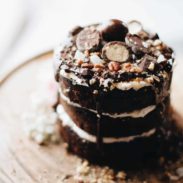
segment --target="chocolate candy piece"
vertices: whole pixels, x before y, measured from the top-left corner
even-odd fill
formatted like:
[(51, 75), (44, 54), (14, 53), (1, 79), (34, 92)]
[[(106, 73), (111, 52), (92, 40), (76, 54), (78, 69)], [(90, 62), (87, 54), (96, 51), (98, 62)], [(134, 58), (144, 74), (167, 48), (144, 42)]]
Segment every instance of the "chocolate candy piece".
[(145, 71), (150, 70), (151, 71), (155, 69), (156, 63), (156, 59), (153, 57), (149, 55), (145, 55), (138, 64), (138, 66), (143, 70), (141, 71)]
[(105, 45), (102, 50), (102, 54), (103, 58), (104, 58), (111, 61), (124, 62), (128, 60), (130, 55), (129, 52), (129, 51), (125, 43), (117, 41), (112, 41), (114, 42), (110, 42)]
[(86, 50), (95, 51), (99, 48), (101, 39), (100, 33), (96, 30), (92, 28), (88, 28), (90, 27), (84, 29), (77, 35), (76, 42), (77, 48), (82, 51)]
[(128, 25), (129, 33), (132, 34), (137, 34), (141, 31), (142, 31), (143, 28), (141, 23), (139, 21), (133, 20), (129, 22), (128, 21)]
[(135, 45), (140, 47), (143, 46), (142, 41), (140, 37), (136, 35), (133, 35), (129, 34), (126, 38), (127, 45), (128, 43), (130, 47), (131, 46)]
[(100, 30), (102, 34), (103, 39), (106, 41), (124, 41), (125, 39), (126, 34), (128, 33), (128, 29), (124, 24), (122, 21), (116, 19), (112, 19), (107, 22), (103, 23), (100, 28)]
[(148, 49), (144, 47), (143, 42), (143, 41), (139, 36), (135, 35), (133, 35), (129, 34), (126, 38), (125, 40), (127, 44), (127, 45), (131, 47), (133, 52), (138, 56), (142, 56), (149, 51), (148, 50)]
[(78, 34), (82, 29), (83, 31), (83, 27), (77, 26), (76, 26), (70, 31), (69, 35), (74, 36)]

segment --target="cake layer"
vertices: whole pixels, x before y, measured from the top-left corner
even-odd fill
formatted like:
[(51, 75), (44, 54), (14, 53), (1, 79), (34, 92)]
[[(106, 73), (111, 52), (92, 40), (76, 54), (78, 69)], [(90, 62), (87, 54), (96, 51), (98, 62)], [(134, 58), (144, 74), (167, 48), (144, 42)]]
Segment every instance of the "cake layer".
[[(100, 111), (100, 115), (107, 116), (113, 118), (121, 118), (128, 117), (137, 118), (146, 116), (147, 114), (153, 111), (156, 107), (156, 105), (151, 105), (149, 106), (148, 106), (144, 108), (131, 111), (126, 112), (116, 113), (101, 112)], [(84, 107), (79, 104), (72, 101), (71, 101), (69, 97), (68, 97), (64, 94), (63, 93), (61, 89), (59, 91), (59, 100), (63, 100), (64, 101), (68, 104), (74, 107), (76, 107), (84, 109), (94, 113), (97, 114), (99, 113), (98, 111), (93, 109)]]
[(146, 115), (147, 116), (136, 118), (128, 117), (112, 118), (108, 116), (103, 115), (99, 116), (95, 113), (82, 108), (76, 107), (69, 104), (63, 100), (61, 101), (64, 108), (60, 111), (58, 110), (62, 119), (64, 120), (64, 115), (61, 114), (65, 112), (69, 117), (71, 122), (69, 123), (75, 123), (79, 128), (92, 135), (99, 135), (99, 132), (101, 137), (125, 137), (137, 135), (140, 135), (145, 132), (149, 131), (162, 125), (162, 121), (166, 120), (167, 115), (166, 111), (169, 107), (169, 99), (167, 98), (163, 103), (159, 105), (151, 112)]
[(61, 89), (59, 90), (72, 102), (78, 104), (83, 107), (88, 109), (97, 110), (98, 106), (102, 112), (109, 113), (116, 113), (127, 112), (136, 110), (144, 108), (149, 106), (156, 105), (164, 100), (165, 97), (169, 96), (169, 84), (166, 85), (162, 91), (163, 92), (157, 93), (157, 91), (154, 87), (150, 86), (144, 87), (138, 90), (134, 90), (132, 89), (125, 91), (115, 89), (111, 91), (103, 91), (97, 90), (96, 94), (95, 91), (92, 87), (88, 87), (81, 85), (73, 84), (73, 82), (67, 78), (61, 77), (60, 84)]
[(65, 142), (67, 142), (69, 145), (68, 149), (72, 152), (94, 163), (105, 164), (111, 165), (114, 166), (124, 166), (125, 168), (129, 167), (144, 166), (145, 162), (154, 159), (158, 160), (157, 157), (161, 156), (163, 151), (166, 146), (166, 144), (164, 140), (162, 140), (161, 135), (157, 138), (158, 132), (155, 133), (149, 137), (139, 138), (133, 141), (129, 142), (108, 143), (104, 143), (98, 148), (97, 144), (86, 140), (84, 140), (71, 130), (70, 127), (66, 126), (62, 126), (60, 122), (61, 132), (61, 134)]
[[(121, 140), (123, 138), (105, 138), (106, 143), (102, 143), (98, 145), (95, 141), (89, 139), (85, 139), (80, 135), (73, 130), (73, 127), (67, 125), (60, 119), (58, 125), (59, 125), (61, 134), (65, 142), (68, 143), (68, 150), (94, 163), (105, 164), (113, 166), (127, 168), (136, 168), (140, 166), (146, 166), (151, 167), (159, 162), (159, 158), (162, 157), (170, 159), (178, 157), (182, 151), (183, 146), (182, 141), (182, 131), (179, 127), (176, 121), (175, 121), (170, 117), (165, 121), (163, 121), (161, 126), (154, 131), (152, 129), (150, 132), (141, 134), (141, 136), (136, 137), (132, 139), (132, 137), (124, 138)], [(127, 138), (129, 140), (123, 140)], [(172, 112), (172, 110), (169, 111)]]
[[(154, 126), (151, 128), (147, 129), (141, 128), (142, 130), (137, 131), (137, 130), (132, 131), (132, 130), (129, 132), (125, 132), (121, 126), (124, 124), (116, 124), (115, 122), (114, 126), (120, 126), (121, 130), (120, 130), (115, 127), (109, 125), (105, 125), (104, 121), (103, 123), (104, 125), (102, 126), (101, 121), (93, 121), (90, 125), (87, 121), (87, 125), (84, 123), (85, 126), (89, 125), (88, 126), (88, 128), (83, 128), (83, 126), (78, 126), (78, 124), (74, 121), (72, 119), (67, 113), (65, 109), (64, 109), (62, 105), (58, 106), (57, 111), (59, 115), (59, 119), (62, 120), (64, 125), (67, 126), (71, 127), (76, 133), (84, 139), (94, 142), (97, 142), (97, 138), (96, 138), (99, 134), (100, 131), (100, 136), (102, 139), (104, 143), (108, 143), (112, 141), (126, 141), (130, 141), (136, 138), (143, 136), (147, 136), (150, 134), (151, 136), (151, 131), (155, 132), (154, 131), (155, 127)], [(129, 128), (125, 126), (129, 126), (128, 125), (124, 125), (126, 129)], [(116, 131), (118, 132), (116, 136), (115, 130)], [(111, 137), (114, 140), (110, 140)], [(100, 128), (98, 128), (99, 126), (100, 124)], [(91, 131), (92, 129), (93, 127), (93, 131)]]

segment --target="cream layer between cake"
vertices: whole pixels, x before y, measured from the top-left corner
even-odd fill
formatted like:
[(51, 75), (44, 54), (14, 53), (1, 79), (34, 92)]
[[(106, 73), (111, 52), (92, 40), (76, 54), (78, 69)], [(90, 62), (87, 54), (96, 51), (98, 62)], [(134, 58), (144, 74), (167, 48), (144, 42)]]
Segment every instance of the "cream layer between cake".
[[(66, 112), (62, 106), (63, 105), (58, 105), (57, 107), (57, 111), (59, 119), (62, 121), (62, 125), (70, 127), (72, 131), (74, 131), (81, 139), (89, 141), (95, 143), (97, 142), (97, 137), (86, 132), (77, 126), (75, 123)], [(138, 138), (143, 138), (147, 137), (147, 138), (154, 134), (156, 131), (156, 129), (154, 128), (150, 130), (139, 135), (130, 136), (126, 137), (112, 138), (114, 137), (103, 137), (103, 143), (114, 143), (125, 142), (129, 142), (134, 140)]]
[[(116, 113), (114, 114), (106, 113), (102, 112), (101, 115), (108, 116), (112, 118), (120, 118), (129, 117), (136, 118), (145, 117), (146, 115), (154, 110), (155, 110), (156, 106), (157, 105), (152, 105), (148, 106), (144, 108), (137, 110), (135, 110), (131, 112)], [(79, 104), (71, 101), (69, 98), (64, 95), (61, 89), (59, 89), (59, 93), (61, 98), (70, 105), (76, 107), (82, 108), (88, 110), (97, 114), (99, 113), (95, 110), (83, 107)]]

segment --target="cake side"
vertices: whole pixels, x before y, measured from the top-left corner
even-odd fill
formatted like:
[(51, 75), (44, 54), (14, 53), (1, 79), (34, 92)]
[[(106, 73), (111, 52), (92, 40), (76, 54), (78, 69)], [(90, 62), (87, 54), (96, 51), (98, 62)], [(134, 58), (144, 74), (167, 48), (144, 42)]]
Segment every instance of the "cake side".
[[(105, 114), (105, 113), (101, 115), (100, 124), (100, 133), (102, 137), (126, 137), (136, 135), (140, 135), (153, 129), (159, 128), (162, 124), (163, 121), (166, 120), (167, 116), (167, 112), (169, 109), (169, 100), (168, 98), (161, 104), (160, 104), (153, 110), (151, 112), (147, 111), (149, 113), (142, 112), (142, 114), (134, 113), (133, 115), (129, 113), (121, 113), (120, 116), (110, 116)], [(66, 127), (70, 125), (71, 129), (72, 127), (72, 123), (74, 123), (81, 129), (88, 133), (96, 136), (97, 134), (97, 124), (96, 122), (98, 118), (95, 113), (86, 109), (81, 108), (72, 106), (67, 103), (66, 101), (62, 100), (61, 102), (65, 112), (67, 113), (70, 119), (68, 123), (64, 123)], [(64, 116), (60, 114), (60, 119), (64, 121)], [(61, 114), (64, 113), (63, 111), (59, 112), (59, 105), (58, 107), (58, 111), (57, 112)]]

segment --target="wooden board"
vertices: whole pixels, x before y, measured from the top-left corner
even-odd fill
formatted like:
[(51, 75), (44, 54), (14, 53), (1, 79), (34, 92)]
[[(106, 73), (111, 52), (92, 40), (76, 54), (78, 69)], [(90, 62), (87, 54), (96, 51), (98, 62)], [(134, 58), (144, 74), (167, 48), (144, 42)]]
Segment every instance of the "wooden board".
[[(21, 115), (29, 109), (30, 93), (36, 90), (40, 86), (36, 76), (40, 73), (40, 68), (46, 67), (48, 72), (53, 72), (52, 61), (52, 52), (49, 52), (36, 57), (26, 62), (22, 65), (16, 68), (0, 81), (0, 183), (31, 183), (35, 182), (42, 183), (55, 183), (62, 182), (61, 179), (62, 175), (74, 174), (76, 164), (79, 159), (75, 156), (66, 153), (63, 142), (59, 145), (40, 146), (28, 139), (23, 132)], [(182, 82), (183, 74), (183, 65), (180, 61), (179, 67), (176, 68), (173, 80), (172, 95), (172, 101), (173, 105), (180, 115), (183, 116), (183, 80)], [(73, 182), (72, 180), (67, 182)]]

